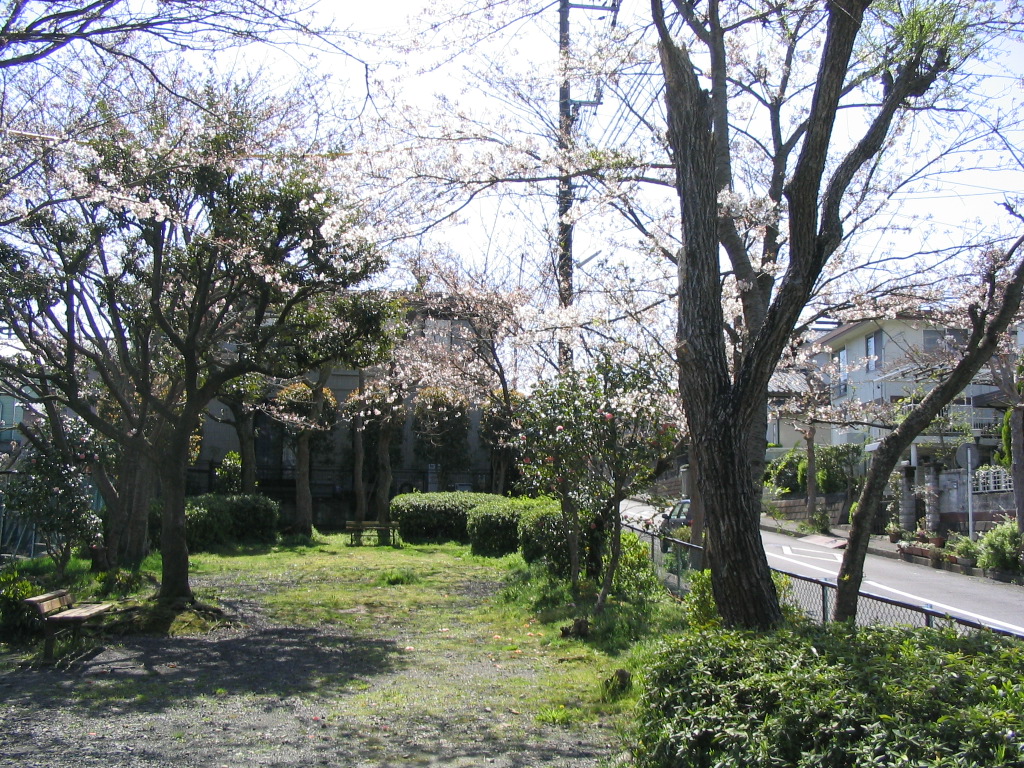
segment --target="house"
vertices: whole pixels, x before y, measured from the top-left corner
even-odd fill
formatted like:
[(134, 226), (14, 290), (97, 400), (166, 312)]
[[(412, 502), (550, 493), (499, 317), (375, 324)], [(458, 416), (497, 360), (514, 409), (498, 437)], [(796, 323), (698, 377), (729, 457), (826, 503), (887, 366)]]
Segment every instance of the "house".
[[(834, 407), (863, 403), (867, 412), (858, 425), (832, 427), (831, 443), (861, 443), (868, 454), (888, 430), (883, 424), (891, 424), (930, 390), (936, 373), (948, 367), (956, 359), (957, 351), (966, 341), (966, 331), (931, 324), (925, 317), (903, 317), (847, 323), (827, 332), (813, 341), (822, 350), (817, 357), (818, 363), (829, 371), (829, 397)], [(917, 437), (904, 459), (903, 495), (914, 493), (924, 497), (916, 502), (903, 498), (901, 505), (901, 525), (909, 528), (910, 521), (926, 516), (928, 528), (967, 528), (968, 515), (973, 519), (974, 496), (968, 497), (969, 480), (957, 450), (966, 443), (975, 446), (980, 465), (989, 463), (1001, 442), (1002, 411), (992, 393), (999, 392), (984, 369), (922, 434)], [(997, 500), (994, 496), (976, 503), (988, 518), (1012, 511), (1012, 500), (1005, 493)], [(1021, 346), (1021, 330), (1017, 330), (1017, 346)], [(975, 481), (974, 492), (984, 488)]]

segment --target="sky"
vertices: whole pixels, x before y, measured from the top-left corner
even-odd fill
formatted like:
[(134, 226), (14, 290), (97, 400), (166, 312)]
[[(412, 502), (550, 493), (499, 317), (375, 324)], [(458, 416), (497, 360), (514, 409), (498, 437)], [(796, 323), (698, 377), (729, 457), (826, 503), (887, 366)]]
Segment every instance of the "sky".
[[(902, 198), (886, 228), (865, 240), (863, 247), (881, 249), (894, 241), (901, 245), (927, 236), (926, 248), (937, 250), (956, 242), (962, 231), (1007, 218), (999, 207), (1006, 194), (1024, 190), (1024, 172), (1006, 169), (1013, 159), (994, 149), (979, 169), (947, 173)], [(437, 94), (460, 99), (481, 116), (503, 108), (479, 92), (467, 92), (467, 70), (485, 56), (498, 58), (509, 55), (524, 63), (526, 69), (548, 66), (557, 52), (554, 36), (557, 22), (557, 4), (553, 2), (536, 23), (515, 26), (515, 36), (469, 49), (447, 65), (425, 74), (412, 74), (418, 60), (414, 54), (404, 58), (401, 69), (382, 64), (377, 72), (389, 78), (401, 72), (396, 87), (401, 98), (423, 107)], [(488, 201), (468, 207), (458, 228), (440, 228), (435, 237), (450, 242), (457, 251), (505, 259), (520, 248), (545, 246), (535, 243), (545, 225), (550, 227), (555, 218), (554, 201), (535, 201), (523, 209), (512, 198)], [(407, 40), (419, 25), (416, 18), (425, 8), (436, 10), (439, 5), (418, 0), (392, 0), (385, 8), (342, 0), (320, 0), (316, 9), (325, 19), (333, 15), (340, 27), (368, 34), (383, 34), (389, 41)], [(576, 229), (578, 261), (600, 251), (605, 258), (615, 251), (597, 225), (583, 222)], [(323, 54), (319, 61), (349, 83), (347, 94), (355, 96), (363, 86), (361, 65), (340, 55)], [(368, 46), (356, 50), (356, 55), (375, 66), (395, 54)], [(616, 119), (607, 104), (599, 110), (584, 111), (597, 127), (608, 127)], [(594, 21), (593, 12), (574, 10), (571, 15), (574, 30)], [(644, 4), (625, 0), (621, 13), (625, 16), (643, 11)], [(1020, 91), (1020, 81), (996, 80), (992, 87)], [(1024, 63), (1024, 48), (1015, 47), (1010, 58)], [(974, 164), (977, 156), (958, 158), (959, 163)], [(932, 138), (922, 133), (914, 141), (925, 144)], [(553, 97), (550, 106), (552, 118), (558, 111)], [(433, 38), (420, 34), (420, 43)]]

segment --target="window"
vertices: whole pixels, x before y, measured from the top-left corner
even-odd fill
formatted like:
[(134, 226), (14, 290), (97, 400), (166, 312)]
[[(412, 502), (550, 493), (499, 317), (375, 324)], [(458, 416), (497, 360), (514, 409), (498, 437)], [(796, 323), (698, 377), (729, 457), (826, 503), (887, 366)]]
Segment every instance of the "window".
[(879, 330), (867, 336), (865, 340), (865, 358), (866, 356), (865, 370), (870, 371), (874, 371), (880, 368), (882, 361), (882, 332)]
[(847, 350), (845, 347), (834, 352), (832, 359), (833, 365), (836, 371), (832, 389), (834, 397), (842, 397), (846, 395), (848, 391), (848, 380), (849, 374), (847, 362)]

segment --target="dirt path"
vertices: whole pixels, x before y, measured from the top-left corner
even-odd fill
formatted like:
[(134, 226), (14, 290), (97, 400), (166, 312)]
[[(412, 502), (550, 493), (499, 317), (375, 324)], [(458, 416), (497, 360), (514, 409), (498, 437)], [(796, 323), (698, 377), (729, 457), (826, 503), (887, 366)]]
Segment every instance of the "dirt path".
[[(350, 768), (393, 766), (497, 767), (556, 766), (583, 768), (617, 764), (620, 747), (614, 730), (603, 726), (547, 727), (519, 705), (544, 661), (529, 657), (496, 660), (470, 646), (435, 645), (412, 628), (386, 627), (378, 638), (333, 626), (298, 628), (269, 623), (256, 599), (242, 599), (224, 604), (235, 620), (230, 627), (199, 637), (122, 637), (74, 662), (47, 669), (16, 667), (0, 672), (0, 766), (16, 768), (115, 768), (164, 767), (343, 766)], [(485, 592), (466, 599), (489, 599)]]

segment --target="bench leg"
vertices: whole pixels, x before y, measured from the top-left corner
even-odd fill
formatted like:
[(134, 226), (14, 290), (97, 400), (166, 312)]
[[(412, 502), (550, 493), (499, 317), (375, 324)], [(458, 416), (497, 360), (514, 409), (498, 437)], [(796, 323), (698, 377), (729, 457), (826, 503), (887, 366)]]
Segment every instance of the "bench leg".
[(47, 663), (53, 662), (54, 658), (55, 639), (57, 630), (52, 622), (44, 622), (44, 640), (43, 661)]

